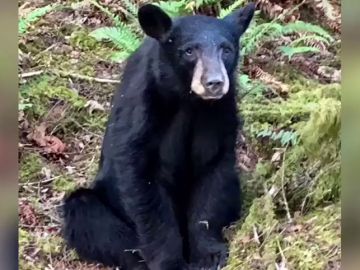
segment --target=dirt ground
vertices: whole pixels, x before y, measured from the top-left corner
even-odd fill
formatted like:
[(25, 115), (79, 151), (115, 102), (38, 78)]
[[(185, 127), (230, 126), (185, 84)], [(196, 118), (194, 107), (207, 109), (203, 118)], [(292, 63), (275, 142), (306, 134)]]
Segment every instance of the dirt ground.
[[(30, 26), (26, 33), (19, 38), (19, 56), (20, 90), (23, 94), (19, 111), (19, 128), (20, 132), (19, 155), (20, 170), (19, 185), (19, 218), (20, 270), (47, 269), (107, 269), (100, 266), (86, 264), (78, 260), (76, 254), (65, 247), (59, 234), (61, 219), (57, 210), (65, 194), (78, 186), (88, 184), (96, 173), (100, 147), (112, 95), (120, 78), (124, 63), (115, 63), (108, 58), (114, 50), (113, 45), (99, 42), (88, 36), (89, 32), (101, 26), (110, 26), (112, 23), (108, 16), (94, 6), (86, 5), (76, 8), (70, 5), (76, 1), (66, 0), (56, 1), (69, 7), (51, 12), (43, 17), (34, 25)], [(340, 232), (340, 216), (338, 204), (332, 204), (320, 212), (330, 214), (324, 218), (320, 214), (316, 217), (299, 217), (297, 223), (279, 226), (285, 231), (284, 237), (289, 242), (294, 241), (303, 245), (311, 235), (316, 242), (317, 230), (326, 233), (326, 240), (335, 237), (334, 241), (324, 241), (323, 237), (313, 246), (316, 250), (321, 242), (328, 245), (321, 253), (329, 262), (326, 269), (340, 269), (340, 244), (337, 236)], [(335, 44), (326, 55), (297, 58), (291, 64), (298, 72), (321, 83), (337, 83), (340, 79), (339, 55)], [(276, 89), (280, 89), (280, 95), (287, 99), (287, 82), (277, 81), (265, 71), (277, 73), (277, 69), (271, 66), (275, 57), (269, 46), (250, 58), (244, 71), (254, 78), (260, 78)], [(246, 173), (250, 174), (254, 171), (259, 160), (277, 158), (273, 156), (262, 156), (251, 139), (240, 133), (237, 152), (239, 167)], [(19, 2), (19, 12), (20, 16), (47, 4), (47, 0), (32, 0)], [(121, 14), (123, 7), (115, 1), (105, 1), (114, 13)], [(256, 265), (256, 260), (261, 254), (250, 258), (254, 263), (253, 269), (274, 269)], [(247, 245), (250, 239), (241, 236), (236, 245)], [(305, 267), (297, 269), (321, 269), (316, 266), (309, 268)], [(290, 79), (292, 75), (286, 74), (283, 78)], [(320, 66), (332, 67), (325, 71)], [(329, 226), (325, 225), (328, 216)], [(301, 257), (307, 258), (304, 252)], [(270, 97), (274, 93), (267, 93)], [(230, 269), (243, 269), (234, 267)], [(263, 69), (258, 69), (259, 64)]]

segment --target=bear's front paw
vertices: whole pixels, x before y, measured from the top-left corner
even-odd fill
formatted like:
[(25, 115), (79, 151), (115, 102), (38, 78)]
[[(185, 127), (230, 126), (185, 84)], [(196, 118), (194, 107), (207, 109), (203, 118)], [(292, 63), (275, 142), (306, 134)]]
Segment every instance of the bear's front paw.
[(212, 243), (205, 247), (199, 247), (199, 249), (191, 265), (193, 268), (190, 269), (203, 270), (219, 270), (226, 265), (228, 254), (226, 245), (222, 243)]

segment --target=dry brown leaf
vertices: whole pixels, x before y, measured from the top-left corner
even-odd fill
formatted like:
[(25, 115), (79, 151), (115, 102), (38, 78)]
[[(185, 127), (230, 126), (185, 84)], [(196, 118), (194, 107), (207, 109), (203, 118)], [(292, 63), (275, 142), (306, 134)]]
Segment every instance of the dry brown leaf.
[(45, 148), (45, 151), (48, 153), (60, 154), (64, 152), (66, 147), (64, 143), (58, 138), (54, 136), (47, 136), (45, 137), (47, 144)]
[(35, 129), (26, 137), (30, 140), (37, 142), (35, 143), (41, 147), (45, 147), (47, 143), (45, 138), (45, 134), (46, 130), (47, 127), (45, 123), (41, 123), (39, 126), (35, 127)]
[(64, 152), (66, 148), (66, 146), (60, 139), (55, 136), (46, 136), (46, 129), (47, 127), (45, 123), (42, 123), (34, 129), (32, 133), (31, 133), (26, 137), (30, 140), (34, 141), (38, 146), (43, 147), (46, 153), (53, 154), (60, 154)]
[(38, 220), (36, 216), (34, 208), (28, 203), (26, 202), (21, 202), (19, 206), (20, 210), (20, 223), (26, 225), (30, 226), (34, 226), (38, 224)]
[(256, 79), (258, 79), (264, 83), (266, 85), (274, 89), (279, 93), (288, 93), (289, 89), (289, 86), (281, 82), (276, 78), (274, 76), (263, 70), (259, 67), (257, 66), (253, 66), (251, 69), (252, 76)]

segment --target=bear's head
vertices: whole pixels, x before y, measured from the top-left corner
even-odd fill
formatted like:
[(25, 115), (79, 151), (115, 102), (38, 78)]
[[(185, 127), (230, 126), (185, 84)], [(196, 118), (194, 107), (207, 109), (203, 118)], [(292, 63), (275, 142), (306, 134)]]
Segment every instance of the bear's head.
[(251, 20), (254, 14), (255, 6), (252, 2), (243, 8), (236, 11), (222, 19), (207, 16), (197, 15), (180, 17), (173, 20), (163, 11), (159, 7), (149, 4), (143, 6), (139, 9), (138, 16), (139, 22), (146, 35), (157, 40), (164, 55), (171, 64), (178, 76), (180, 76), (184, 82), (188, 82), (188, 87), (195, 93), (203, 99), (219, 99), (229, 92), (230, 77), (233, 73), (237, 63), (239, 55), (239, 39), (248, 27)]

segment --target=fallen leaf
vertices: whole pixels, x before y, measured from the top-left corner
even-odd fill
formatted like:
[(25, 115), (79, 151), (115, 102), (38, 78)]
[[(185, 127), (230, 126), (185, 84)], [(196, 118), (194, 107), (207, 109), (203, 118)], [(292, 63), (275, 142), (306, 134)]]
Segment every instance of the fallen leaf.
[(59, 154), (64, 152), (66, 147), (64, 143), (58, 138), (54, 136), (46, 136), (45, 139), (47, 144), (45, 148), (46, 153), (50, 153)]
[(67, 166), (64, 168), (66, 168), (69, 174), (72, 174), (76, 171), (74, 169), (76, 168), (73, 166)]
[(51, 170), (45, 167), (44, 166), (41, 170), (41, 172), (45, 177), (46, 180), (49, 180), (51, 177)]
[(45, 123), (41, 123), (39, 126), (35, 127), (35, 129), (26, 137), (30, 140), (32, 140), (36, 142), (38, 146), (44, 147), (48, 144), (47, 143), (45, 136), (46, 129), (47, 127)]
[(38, 220), (36, 216), (34, 208), (27, 202), (21, 202), (20, 205), (20, 223), (26, 225), (30, 226), (34, 226), (38, 224)]
[(45, 123), (42, 123), (34, 129), (27, 137), (30, 140), (34, 141), (38, 146), (43, 147), (46, 153), (51, 154), (60, 154), (64, 152), (66, 147), (66, 146), (60, 139), (53, 135), (49, 136), (46, 135), (46, 129), (47, 127)]
[(89, 100), (85, 105), (86, 108), (88, 108), (90, 115), (94, 110), (103, 111), (105, 110), (103, 105), (102, 105), (96, 101), (94, 100)]
[(279, 151), (276, 151), (273, 155), (271, 159), (272, 164), (273, 163), (276, 163), (280, 161), (281, 160), (281, 156), (283, 152)]

